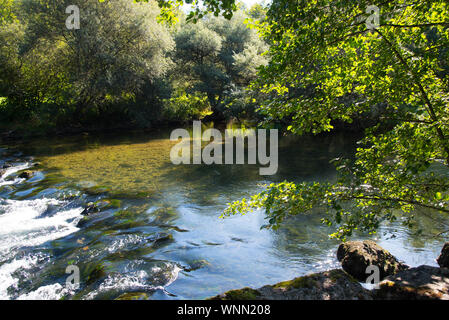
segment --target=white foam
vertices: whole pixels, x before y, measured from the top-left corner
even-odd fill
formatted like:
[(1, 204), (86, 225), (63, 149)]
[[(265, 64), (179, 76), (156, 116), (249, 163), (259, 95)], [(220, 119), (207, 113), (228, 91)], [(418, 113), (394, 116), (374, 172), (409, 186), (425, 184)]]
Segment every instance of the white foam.
[[(158, 276), (154, 274), (150, 278), (146, 271), (140, 270), (129, 272), (129, 270), (126, 274), (118, 273), (110, 274), (101, 284), (98, 289), (89, 293), (86, 297), (86, 299), (94, 299), (98, 294), (112, 290), (123, 291), (150, 290), (155, 290), (159, 289), (163, 290), (177, 279), (180, 269), (179, 267), (175, 266), (167, 265), (167, 267), (173, 267), (173, 270), (164, 272), (166, 276), (169, 272), (169, 277), (162, 277), (162, 274), (158, 275), (166, 282), (162, 285), (156, 286), (150, 283)], [(154, 273), (161, 273), (164, 271), (159, 267), (153, 267), (151, 271)], [(153, 278), (153, 280), (149, 279)]]
[(145, 240), (143, 238), (137, 235), (127, 235), (125, 237), (114, 241), (114, 242), (107, 247), (108, 252), (113, 253), (125, 248), (129, 245), (136, 245), (141, 243)]
[(18, 246), (36, 246), (46, 242), (66, 236), (78, 230), (76, 224), (81, 218), (82, 207), (59, 212), (50, 217), (39, 218), (47, 209), (49, 205), (55, 205), (60, 204), (60, 201), (53, 199), (43, 199), (16, 201), (18, 200), (4, 200), (0, 205), (0, 210), (5, 213), (0, 215), (0, 258), (5, 251)]
[(0, 186), (16, 184), (24, 180), (23, 178), (17, 178), (13, 180), (5, 180), (7, 177), (19, 171), (24, 170), (30, 168), (31, 164), (32, 163), (26, 163), (20, 164), (16, 166), (13, 166), (9, 168), (5, 169), (5, 170), (4, 174), (0, 177)]
[(8, 292), (8, 288), (12, 287), (17, 289), (18, 279), (13, 277), (12, 274), (16, 271), (21, 268), (25, 269), (29, 269), (36, 265), (39, 258), (38, 256), (29, 256), (22, 259), (14, 259), (11, 263), (6, 263), (0, 266), (0, 300), (5, 300), (10, 299)]
[(36, 290), (26, 294), (24, 294), (18, 297), (17, 300), (59, 300), (64, 296), (68, 294), (73, 294), (70, 290), (58, 283), (41, 287)]
[(127, 274), (110, 274), (101, 284), (98, 289), (89, 293), (86, 297), (87, 300), (94, 299), (98, 294), (112, 290), (138, 290), (153, 289), (154, 287), (147, 284), (148, 279), (148, 275), (145, 271), (141, 270), (139, 271), (131, 272)]
[[(0, 262), (12, 259), (20, 248), (37, 246), (49, 241), (64, 237), (80, 229), (75, 226), (81, 218), (82, 207), (58, 212), (51, 216), (47, 217), (40, 217), (50, 205), (58, 205), (63, 203), (55, 199), (45, 199), (25, 200), (4, 200), (0, 201)], [(27, 269), (32, 267), (37, 263), (38, 256), (31, 256), (20, 259), (15, 259), (0, 266), (0, 299), (6, 299), (10, 298), (7, 292), (8, 288), (17, 286), (18, 278), (13, 277), (13, 273), (20, 268)], [(57, 287), (46, 286), (47, 288), (36, 291), (29, 296), (31, 298), (42, 294), (41, 298), (55, 296), (49, 293)], [(57, 289), (53, 294), (59, 295), (61, 290)], [(26, 294), (21, 298), (27, 298)]]

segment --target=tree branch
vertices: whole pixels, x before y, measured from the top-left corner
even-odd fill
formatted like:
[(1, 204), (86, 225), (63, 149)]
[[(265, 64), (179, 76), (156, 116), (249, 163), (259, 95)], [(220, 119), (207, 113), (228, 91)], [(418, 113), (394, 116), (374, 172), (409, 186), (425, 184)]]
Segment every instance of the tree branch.
[[(407, 62), (401, 54), (388, 38), (385, 37), (378, 29), (374, 29), (389, 46), (395, 55), (404, 66), (411, 75), (413, 80), (417, 86), (421, 94), (421, 97), (424, 101), (427, 107), (429, 115), (435, 123), (440, 122), (434, 110), (433, 106), (428, 97), (427, 94), (417, 76), (413, 70), (408, 64)], [(449, 166), (449, 147), (447, 144), (447, 140), (443, 132), (439, 126), (435, 126), (438, 136), (441, 141), (443, 148), (446, 153), (446, 165)]]

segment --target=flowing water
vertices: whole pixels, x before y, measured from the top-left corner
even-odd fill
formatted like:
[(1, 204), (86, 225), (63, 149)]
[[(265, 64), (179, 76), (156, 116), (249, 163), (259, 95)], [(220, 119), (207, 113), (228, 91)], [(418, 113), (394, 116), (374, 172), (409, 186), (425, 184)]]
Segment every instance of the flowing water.
[[(112, 136), (86, 136), (34, 140), (2, 148), (1, 164), (11, 164), (0, 180), (0, 299), (112, 299), (119, 298), (178, 299), (203, 299), (231, 289), (248, 286), (257, 287), (289, 279), (312, 272), (339, 267), (334, 254), (339, 243), (327, 237), (333, 231), (319, 222), (324, 213), (318, 210), (310, 214), (291, 218), (277, 231), (259, 229), (266, 221), (262, 210), (243, 216), (220, 219), (220, 215), (227, 203), (261, 190), (261, 184), (276, 181), (327, 181), (335, 178), (335, 171), (329, 160), (342, 155), (350, 156), (355, 148), (355, 136), (338, 134), (316, 137), (282, 137), (279, 146), (279, 170), (275, 176), (260, 176), (258, 165), (173, 165), (170, 161), (170, 149), (176, 143), (169, 140), (170, 130), (143, 134), (123, 134)], [(447, 216), (424, 211), (417, 220), (424, 233), (420, 235), (398, 224), (384, 225), (374, 237), (358, 233), (357, 238), (373, 238), (399, 258), (412, 266), (423, 264), (433, 265), (445, 239), (434, 235), (446, 229)], [(70, 264), (79, 267), (81, 284), (78, 291), (66, 286), (66, 269)], [(96, 202), (102, 210), (85, 218), (81, 213), (89, 202)], [(17, 177), (20, 171), (30, 167), (38, 172), (29, 180)]]

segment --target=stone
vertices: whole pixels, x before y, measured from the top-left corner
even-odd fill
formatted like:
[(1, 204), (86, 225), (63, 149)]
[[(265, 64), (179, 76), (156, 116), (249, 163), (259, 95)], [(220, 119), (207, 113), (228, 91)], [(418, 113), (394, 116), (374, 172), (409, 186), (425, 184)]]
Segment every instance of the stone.
[(400, 262), (389, 252), (378, 245), (374, 241), (368, 240), (363, 241), (350, 241), (340, 245), (337, 251), (337, 258), (341, 263), (344, 270), (358, 280), (364, 283), (371, 272), (367, 273), (368, 266), (373, 265), (378, 267), (380, 272), (380, 281), (387, 276), (392, 275), (400, 271), (408, 269), (408, 266)]
[(281, 282), (274, 285), (268, 285), (258, 289), (246, 288), (229, 291), (210, 299), (214, 300), (373, 300), (372, 293), (362, 287), (358, 281), (344, 271), (339, 269), (327, 271), (308, 275), (288, 281)]
[(423, 265), (418, 267), (399, 272), (397, 274), (388, 277), (379, 283), (379, 289), (374, 291), (374, 296), (376, 299), (391, 300), (449, 300), (449, 269)]
[(446, 243), (445, 243), (439, 256), (437, 259), (437, 262), (441, 268), (442, 267), (449, 268), (449, 242), (448, 242)]
[(81, 215), (85, 216), (89, 216), (94, 213), (96, 213), (100, 211), (100, 208), (94, 203), (89, 203), (86, 207), (81, 213)]
[(143, 292), (132, 292), (128, 293), (125, 293), (116, 298), (115, 300), (148, 300), (149, 298), (147, 293)]
[(28, 179), (34, 176), (34, 172), (29, 170), (27, 170), (22, 172), (17, 176), (20, 178)]

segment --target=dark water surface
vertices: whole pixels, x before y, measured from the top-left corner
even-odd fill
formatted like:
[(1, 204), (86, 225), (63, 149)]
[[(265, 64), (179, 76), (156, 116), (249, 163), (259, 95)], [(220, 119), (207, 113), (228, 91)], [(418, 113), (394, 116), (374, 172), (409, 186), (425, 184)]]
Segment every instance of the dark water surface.
[[(260, 184), (275, 181), (324, 181), (335, 179), (335, 170), (328, 160), (353, 153), (356, 137), (349, 135), (338, 134), (316, 137), (281, 137), (279, 149), (279, 170), (275, 176), (260, 176), (258, 165), (173, 165), (170, 161), (170, 149), (175, 143), (169, 140), (170, 130), (143, 134), (124, 134), (112, 136), (84, 136), (35, 140), (15, 146), (17, 151), (35, 158), (13, 163), (0, 182), (0, 299), (111, 299), (135, 296), (152, 299), (203, 299), (230, 289), (248, 286), (255, 287), (338, 266), (335, 255), (338, 243), (327, 236), (332, 230), (320, 223), (324, 213), (317, 211), (309, 215), (291, 218), (277, 231), (259, 230), (265, 222), (263, 211), (224, 219), (218, 218), (226, 204), (260, 190)], [(431, 236), (444, 230), (447, 216), (426, 212), (419, 215), (418, 223), (425, 233), (420, 236), (398, 224), (384, 225), (377, 235), (371, 236), (400, 259), (413, 266), (423, 264), (433, 265), (445, 239)], [(70, 264), (78, 266), (81, 272), (81, 288), (75, 292), (66, 288), (66, 267)], [(17, 177), (17, 172), (36, 163), (39, 173), (27, 181)], [(97, 202), (102, 210), (84, 219), (81, 213), (88, 202)], [(10, 145), (2, 156), (2, 163), (14, 161)], [(387, 232), (396, 230), (394, 238)], [(357, 238), (369, 238), (361, 233)]]

